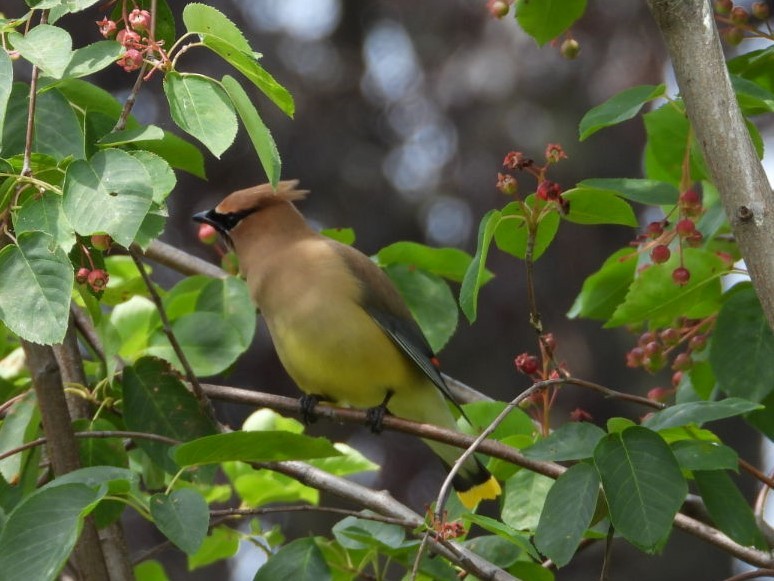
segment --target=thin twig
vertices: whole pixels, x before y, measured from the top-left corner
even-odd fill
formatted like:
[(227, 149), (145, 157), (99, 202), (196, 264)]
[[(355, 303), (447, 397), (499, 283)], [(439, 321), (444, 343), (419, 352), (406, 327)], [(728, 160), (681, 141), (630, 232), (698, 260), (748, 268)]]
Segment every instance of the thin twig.
[(210, 517), (237, 517), (256, 516), (275, 513), (298, 512), (320, 512), (354, 517), (359, 519), (370, 520), (383, 523), (396, 525), (411, 530), (416, 529), (416, 523), (402, 518), (391, 517), (378, 514), (340, 508), (332, 507), (309, 505), (296, 505), (292, 506), (276, 506), (246, 509), (238, 508), (216, 509), (210, 511)]
[(138, 94), (143, 83), (144, 76), (146, 72), (148, 64), (144, 62), (138, 72), (138, 75), (128, 97), (125, 102), (119, 118), (111, 131), (111, 133), (123, 130), (125, 128), (131, 112), (135, 104)]
[(610, 577), (612, 558), (612, 547), (614, 536), (614, 527), (610, 524), (606, 537), (605, 548), (602, 569), (600, 575), (600, 581), (609, 581)]
[[(40, 70), (37, 65), (33, 65), (31, 75), (28, 110), (25, 139), (25, 143), (21, 175), (28, 176), (32, 174), (31, 163), (31, 159), (34, 137), (34, 126), (37, 97), (37, 84)], [(47, 24), (48, 10), (41, 10), (40, 24)]]
[(755, 579), (765, 577), (770, 577), (774, 576), (774, 569), (770, 568), (755, 569), (757, 570), (747, 571), (727, 578), (723, 581), (745, 581), (751, 579)]
[(180, 362), (191, 385), (192, 391), (194, 395), (197, 399), (202, 410), (216, 425), (218, 425), (211, 402), (203, 391), (200, 383), (175, 335), (163, 304), (162, 300), (149, 276), (139, 255), (130, 249), (130, 254), (146, 286), (159, 314), (162, 324), (163, 330)]

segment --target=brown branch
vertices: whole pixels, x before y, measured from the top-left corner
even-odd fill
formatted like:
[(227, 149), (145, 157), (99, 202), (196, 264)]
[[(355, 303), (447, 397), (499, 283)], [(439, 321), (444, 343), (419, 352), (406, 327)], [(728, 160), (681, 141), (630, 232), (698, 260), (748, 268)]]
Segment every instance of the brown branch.
[(170, 245), (155, 239), (144, 252), (139, 246), (133, 245), (131, 250), (138, 253), (142, 253), (149, 259), (165, 266), (187, 276), (200, 274), (217, 278), (226, 278), (229, 274), (217, 266)]
[(210, 511), (210, 517), (235, 517), (258, 516), (268, 514), (294, 512), (318, 512), (341, 515), (342, 516), (351, 516), (359, 519), (370, 520), (387, 524), (393, 524), (411, 530), (416, 528), (415, 523), (402, 518), (397, 518), (371, 513), (334, 507), (330, 507), (310, 505), (296, 505), (292, 506), (276, 506), (246, 509), (240, 508), (214, 509)]
[(198, 401), (201, 409), (216, 425), (219, 425), (215, 416), (211, 403), (203, 391), (200, 383), (175, 335), (163, 304), (162, 300), (148, 274), (138, 253), (130, 250), (130, 254), (146, 286), (159, 314), (162, 324), (162, 328), (181, 364), (189, 381), (194, 395)]
[(686, 110), (714, 183), (717, 188), (768, 323), (774, 329), (774, 225), (771, 187), (752, 142), (730, 81), (718, 33), (714, 22), (711, 4), (705, 0), (647, 0), (650, 10), (662, 34), (672, 62), (676, 79)]
[(774, 576), (774, 569), (770, 568), (764, 568), (738, 574), (727, 578), (723, 581), (745, 581), (751, 579), (756, 579), (765, 577), (769, 578)]

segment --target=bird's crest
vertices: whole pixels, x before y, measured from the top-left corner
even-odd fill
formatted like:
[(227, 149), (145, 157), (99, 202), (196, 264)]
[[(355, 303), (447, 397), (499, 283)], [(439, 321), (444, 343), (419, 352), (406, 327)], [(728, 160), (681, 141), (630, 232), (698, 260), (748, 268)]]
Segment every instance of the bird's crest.
[(263, 184), (236, 191), (227, 196), (215, 209), (218, 214), (234, 214), (247, 211), (256, 211), (274, 204), (293, 201), (305, 198), (309, 191), (296, 189), (299, 180), (280, 181), (275, 191), (270, 184)]

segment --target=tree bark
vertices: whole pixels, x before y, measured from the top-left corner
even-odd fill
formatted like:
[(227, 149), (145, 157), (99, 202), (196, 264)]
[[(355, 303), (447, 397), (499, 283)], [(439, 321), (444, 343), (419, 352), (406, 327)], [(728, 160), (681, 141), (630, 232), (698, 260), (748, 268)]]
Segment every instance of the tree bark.
[(758, 158), (732, 88), (711, 6), (707, 0), (648, 0), (649, 7), (665, 41), (688, 116), (725, 209), (757, 294), (770, 327), (774, 328), (774, 202), (768, 179)]

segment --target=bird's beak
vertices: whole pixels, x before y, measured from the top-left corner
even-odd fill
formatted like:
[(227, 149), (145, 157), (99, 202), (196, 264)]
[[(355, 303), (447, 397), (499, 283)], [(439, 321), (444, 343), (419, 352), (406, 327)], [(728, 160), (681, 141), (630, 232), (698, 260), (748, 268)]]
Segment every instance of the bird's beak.
[(214, 210), (210, 210), (204, 211), (197, 213), (192, 216), (192, 219), (196, 222), (208, 224), (219, 230), (219, 224), (214, 218)]

